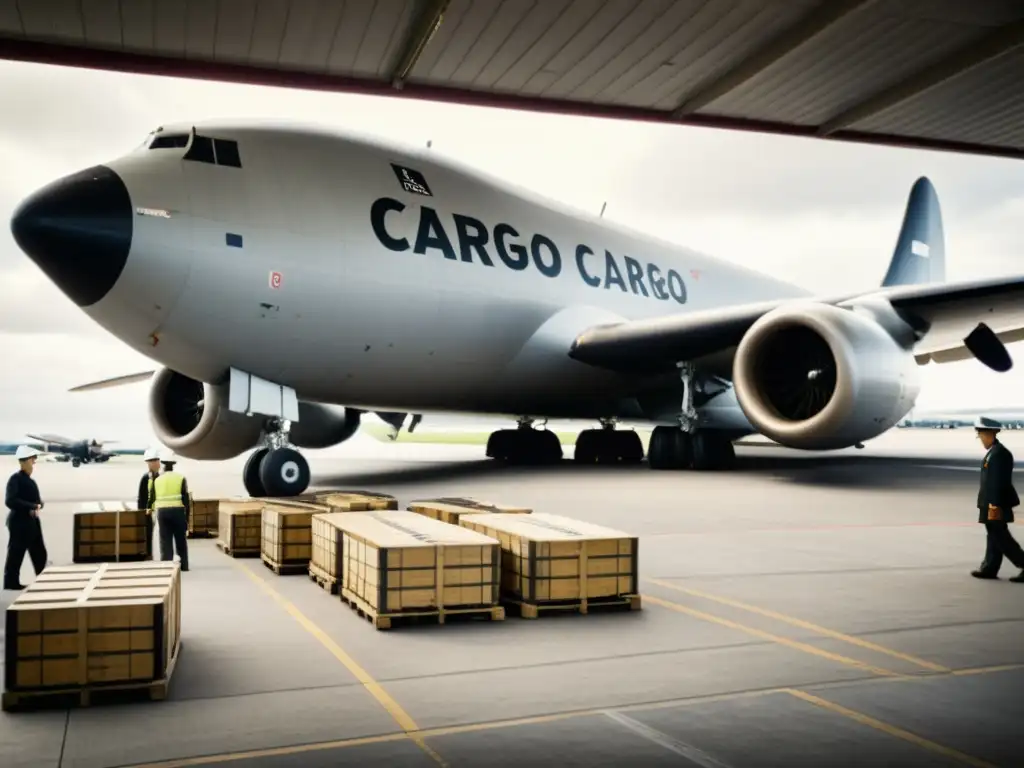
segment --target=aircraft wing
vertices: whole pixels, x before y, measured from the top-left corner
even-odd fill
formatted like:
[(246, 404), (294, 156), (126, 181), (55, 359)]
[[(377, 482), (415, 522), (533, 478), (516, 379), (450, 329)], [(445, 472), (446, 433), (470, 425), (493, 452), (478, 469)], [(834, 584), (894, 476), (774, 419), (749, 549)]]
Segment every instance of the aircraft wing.
[[(913, 351), (920, 364), (932, 361), (942, 363), (967, 359), (976, 355), (968, 348), (984, 344), (983, 333), (969, 339), (982, 322), (1004, 343), (1024, 340), (1024, 275), (983, 281), (895, 286), (841, 296), (800, 299), (846, 307), (860, 299), (883, 298), (919, 332), (919, 339)], [(690, 360), (735, 348), (749, 328), (764, 314), (794, 300), (782, 300), (682, 313), (663, 317), (591, 327), (580, 334), (570, 347), (569, 356), (582, 362), (624, 372), (652, 372), (670, 369), (679, 361)], [(981, 354), (989, 366), (1001, 371), (1000, 362), (993, 362), (992, 351), (988, 344)]]
[(26, 433), (26, 436), (31, 439), (40, 441), (50, 445), (62, 447), (69, 447), (74, 444), (74, 441), (58, 435), (50, 434), (36, 434)]

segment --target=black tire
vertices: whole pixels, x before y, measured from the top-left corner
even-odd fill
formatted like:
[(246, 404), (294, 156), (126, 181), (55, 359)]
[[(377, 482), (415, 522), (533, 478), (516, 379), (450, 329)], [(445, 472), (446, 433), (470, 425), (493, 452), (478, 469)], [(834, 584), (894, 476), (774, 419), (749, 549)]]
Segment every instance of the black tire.
[(547, 429), (542, 430), (536, 430), (536, 436), (538, 444), (538, 457), (542, 463), (549, 464), (556, 464), (561, 462), (564, 457), (563, 449), (558, 435), (554, 431)]
[(722, 433), (710, 431), (698, 431), (694, 436), (693, 442), (694, 470), (711, 471), (723, 469), (730, 467), (735, 459), (735, 451), (731, 441)]
[(265, 448), (260, 448), (253, 452), (247, 460), (243, 469), (243, 483), (247, 493), (250, 497), (255, 498), (265, 497), (267, 494), (261, 479), (260, 478), (260, 468), (262, 460), (267, 454), (269, 449)]
[(592, 429), (588, 429), (580, 432), (577, 438), (574, 451), (574, 461), (578, 463), (587, 464), (594, 464), (597, 460), (597, 441), (596, 439), (597, 431)]
[(269, 497), (292, 497), (302, 494), (308, 487), (310, 480), (310, 470), (307, 462), (298, 451), (288, 448), (273, 449), (264, 457), (260, 464), (260, 479)]
[(633, 430), (623, 430), (613, 433), (614, 439), (614, 446), (620, 462), (628, 464), (633, 464), (641, 462), (644, 456), (643, 444), (638, 434)]

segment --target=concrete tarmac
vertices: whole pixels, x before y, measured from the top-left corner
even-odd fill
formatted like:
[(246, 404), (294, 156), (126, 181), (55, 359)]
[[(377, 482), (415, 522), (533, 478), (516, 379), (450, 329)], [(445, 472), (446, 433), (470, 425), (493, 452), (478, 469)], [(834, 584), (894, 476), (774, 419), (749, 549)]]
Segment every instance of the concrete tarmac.
[[(190, 540), (191, 570), (183, 576), (183, 643), (167, 701), (60, 711), (0, 714), (0, 765), (76, 768), (221, 765), (251, 768), (366, 765), (415, 766), (627, 765), (632, 766), (1014, 766), (1024, 765), (1024, 586), (1005, 581), (1019, 571), (1006, 562), (998, 582), (970, 578), (985, 549), (974, 506), (981, 449), (971, 431), (893, 431), (859, 451), (809, 455), (772, 447), (740, 447), (738, 469), (728, 473), (653, 472), (646, 467), (505, 469), (482, 458), (482, 447), (381, 444), (360, 440), (331, 452), (310, 453), (315, 485), (394, 493), (403, 506), (417, 497), (470, 494), (608, 525), (639, 534), (642, 610), (630, 613), (552, 616), (392, 629), (382, 633), (304, 576), (276, 576), (258, 560), (229, 558), (209, 540)], [(45, 536), (53, 563), (71, 562), (71, 513), (79, 500), (132, 498), (144, 465), (130, 457), (94, 466), (39, 463)], [(184, 461), (180, 466), (198, 497), (242, 494), (242, 459), (214, 464)], [(1024, 461), (1024, 434), (1005, 433), (1005, 443)], [(23, 583), (34, 578), (26, 558)]]

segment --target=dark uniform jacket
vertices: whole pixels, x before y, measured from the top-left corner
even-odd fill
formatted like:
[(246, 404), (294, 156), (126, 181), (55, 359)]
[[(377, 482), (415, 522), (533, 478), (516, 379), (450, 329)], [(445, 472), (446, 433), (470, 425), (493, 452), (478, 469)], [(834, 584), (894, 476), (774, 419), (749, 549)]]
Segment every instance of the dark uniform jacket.
[(139, 484), (138, 492), (137, 509), (143, 510), (152, 509), (155, 499), (155, 491), (150, 488), (151, 476), (154, 480), (159, 473), (151, 473), (147, 471), (142, 477)]
[(8, 509), (18, 517), (28, 518), (37, 505), (42, 505), (37, 483), (24, 471), (19, 470), (10, 477), (6, 487), (5, 502)]
[(979, 511), (978, 523), (988, 522), (988, 505), (995, 505), (1002, 511), (1001, 520), (1007, 523), (1014, 523), (1013, 508), (1019, 505), (1020, 501), (1012, 482), (1012, 474), (1014, 466), (1013, 454), (1000, 442), (996, 440), (986, 455), (982, 466), (977, 504)]

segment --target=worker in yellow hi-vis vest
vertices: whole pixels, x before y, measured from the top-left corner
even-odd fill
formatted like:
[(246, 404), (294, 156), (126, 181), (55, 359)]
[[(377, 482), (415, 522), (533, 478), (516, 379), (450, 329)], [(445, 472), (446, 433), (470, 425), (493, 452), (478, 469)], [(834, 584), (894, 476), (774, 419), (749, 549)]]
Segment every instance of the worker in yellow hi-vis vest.
[(164, 472), (154, 480), (154, 508), (159, 528), (159, 541), (161, 560), (173, 560), (173, 549), (177, 549), (182, 571), (188, 571), (187, 522), (189, 495), (187, 484), (184, 476), (174, 470), (175, 461), (172, 455), (161, 460)]

